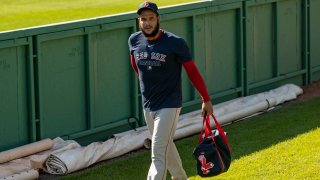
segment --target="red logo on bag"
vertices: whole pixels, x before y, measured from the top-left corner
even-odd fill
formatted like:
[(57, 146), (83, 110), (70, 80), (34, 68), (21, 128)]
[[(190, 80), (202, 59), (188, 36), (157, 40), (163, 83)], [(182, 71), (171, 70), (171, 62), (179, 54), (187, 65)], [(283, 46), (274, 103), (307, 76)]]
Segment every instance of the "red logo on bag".
[(214, 164), (211, 162), (207, 163), (206, 160), (205, 156), (204, 155), (200, 155), (198, 158), (198, 159), (202, 166), (201, 165), (201, 169), (203, 173), (203, 174), (207, 174), (211, 171), (209, 169), (213, 168)]

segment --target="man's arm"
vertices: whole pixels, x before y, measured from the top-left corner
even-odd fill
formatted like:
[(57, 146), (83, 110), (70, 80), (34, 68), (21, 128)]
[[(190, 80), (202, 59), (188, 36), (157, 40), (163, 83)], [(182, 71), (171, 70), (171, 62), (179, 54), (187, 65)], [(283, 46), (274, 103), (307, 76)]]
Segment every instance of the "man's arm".
[(206, 114), (209, 115), (213, 114), (213, 108), (211, 102), (210, 96), (208, 94), (204, 81), (195, 64), (193, 60), (189, 60), (191, 61), (183, 62), (182, 64), (184, 67), (187, 73), (187, 74), (193, 85), (198, 91), (201, 96), (202, 100), (202, 115)]

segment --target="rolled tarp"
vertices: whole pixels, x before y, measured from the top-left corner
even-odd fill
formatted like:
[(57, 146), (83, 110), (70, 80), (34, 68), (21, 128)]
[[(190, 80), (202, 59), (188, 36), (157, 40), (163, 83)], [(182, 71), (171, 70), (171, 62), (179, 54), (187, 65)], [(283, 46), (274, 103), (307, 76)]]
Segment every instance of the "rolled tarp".
[(34, 169), (30, 169), (30, 170), (23, 171), (16, 174), (10, 175), (6, 177), (0, 178), (0, 180), (31, 180), (38, 179), (39, 175), (39, 172), (38, 171)]
[(92, 143), (85, 147), (76, 148), (71, 150), (52, 153), (48, 158), (45, 164), (45, 171), (52, 174), (65, 174), (73, 172), (77, 170), (85, 168), (97, 162), (108, 159), (114, 158), (139, 148), (142, 148), (144, 144), (144, 140), (150, 138), (150, 133), (148, 132), (146, 127), (142, 127), (135, 130), (130, 131), (130, 133), (126, 132), (124, 133), (116, 134), (111, 138), (104, 142), (96, 142)]
[[(133, 130), (118, 134), (104, 142), (96, 142), (91, 144), (86, 147), (82, 147), (56, 153), (52, 153), (46, 161), (46, 171), (52, 174), (67, 174), (87, 167), (97, 162), (119, 156), (144, 146), (146, 147), (150, 146), (150, 134), (146, 127), (141, 127), (135, 131)], [(284, 102), (295, 98), (302, 93), (302, 89), (296, 85), (290, 84), (267, 92), (239, 98), (223, 103), (214, 106), (214, 112), (220, 124), (223, 124), (243, 118), (262, 111), (265, 111), (274, 106)], [(182, 115), (181, 114), (174, 139), (182, 138), (191, 135), (199, 133), (201, 129), (202, 125), (201, 111), (197, 111)]]
[(68, 140), (66, 141), (58, 137), (52, 140), (54, 146), (50, 149), (33, 154), (22, 158), (12, 160), (8, 162), (2, 163), (0, 165), (0, 179), (9, 179), (7, 178), (15, 179), (19, 179), (21, 176), (21, 179), (29, 179), (26, 177), (34, 177), (34, 176), (29, 173), (33, 170), (37, 171), (38, 169), (42, 169), (45, 162), (50, 154), (53, 153), (63, 151), (70, 149), (77, 148), (81, 147), (78, 143), (72, 140)]
[(9, 177), (15, 174), (19, 174), (21, 172), (27, 171), (31, 169), (31, 167), (27, 164), (24, 163), (26, 162), (16, 161), (15, 159), (15, 162), (11, 161), (6, 163), (0, 164), (0, 178), (1, 180), (7, 177)]
[(50, 149), (53, 147), (53, 141), (50, 139), (45, 139), (40, 141), (39, 141), (25, 145), (12, 149), (6, 151), (0, 152), (0, 163), (4, 163), (12, 160), (17, 159), (43, 151)]

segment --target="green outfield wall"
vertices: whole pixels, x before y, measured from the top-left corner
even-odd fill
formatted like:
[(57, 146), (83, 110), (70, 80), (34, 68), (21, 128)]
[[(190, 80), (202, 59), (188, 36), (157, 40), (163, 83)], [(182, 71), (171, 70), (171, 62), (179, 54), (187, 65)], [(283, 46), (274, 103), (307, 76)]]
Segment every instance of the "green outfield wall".
[[(8, 32), (0, 32), (0, 151), (12, 148), (46, 138), (61, 137), (65, 139), (73, 139), (85, 145), (94, 141), (103, 141), (113, 134), (144, 126), (138, 82), (130, 63), (127, 41), (130, 34), (138, 30), (135, 12), (116, 15), (17, 30)], [(305, 85), (320, 79), (320, 5), (320, 0), (218, 0), (199, 2), (170, 7), (160, 8), (161, 27), (184, 38), (190, 47), (197, 65), (205, 81), (213, 103), (215, 104), (239, 97), (266, 91), (287, 83)], [(197, 92), (190, 83), (185, 72), (183, 72), (183, 113), (199, 109), (201, 101)]]

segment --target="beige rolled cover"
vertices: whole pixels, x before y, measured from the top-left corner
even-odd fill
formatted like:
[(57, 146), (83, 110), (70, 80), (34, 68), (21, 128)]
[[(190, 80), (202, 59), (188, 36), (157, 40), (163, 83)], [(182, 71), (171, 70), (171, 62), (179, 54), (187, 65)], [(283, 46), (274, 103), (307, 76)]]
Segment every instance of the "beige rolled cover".
[(94, 142), (85, 147), (81, 147), (69, 150), (59, 152), (55, 152), (51, 154), (48, 158), (45, 163), (45, 171), (51, 174), (65, 174), (73, 172), (77, 170), (85, 168), (97, 162), (108, 159), (114, 158), (129, 152), (136, 149), (143, 147), (145, 139), (150, 139), (150, 134), (146, 127), (142, 127), (132, 131), (116, 134), (115, 134), (113, 138), (108, 139), (107, 141), (101, 142)]
[(0, 163), (4, 163), (12, 160), (17, 159), (43, 151), (50, 149), (53, 147), (53, 141), (50, 139), (45, 139), (40, 141), (39, 141), (22, 146), (12, 149), (6, 151), (0, 152)]
[(28, 170), (15, 174), (2, 178), (0, 179), (7, 180), (31, 180), (38, 179), (39, 176), (39, 172), (37, 170), (31, 169), (29, 170)]

